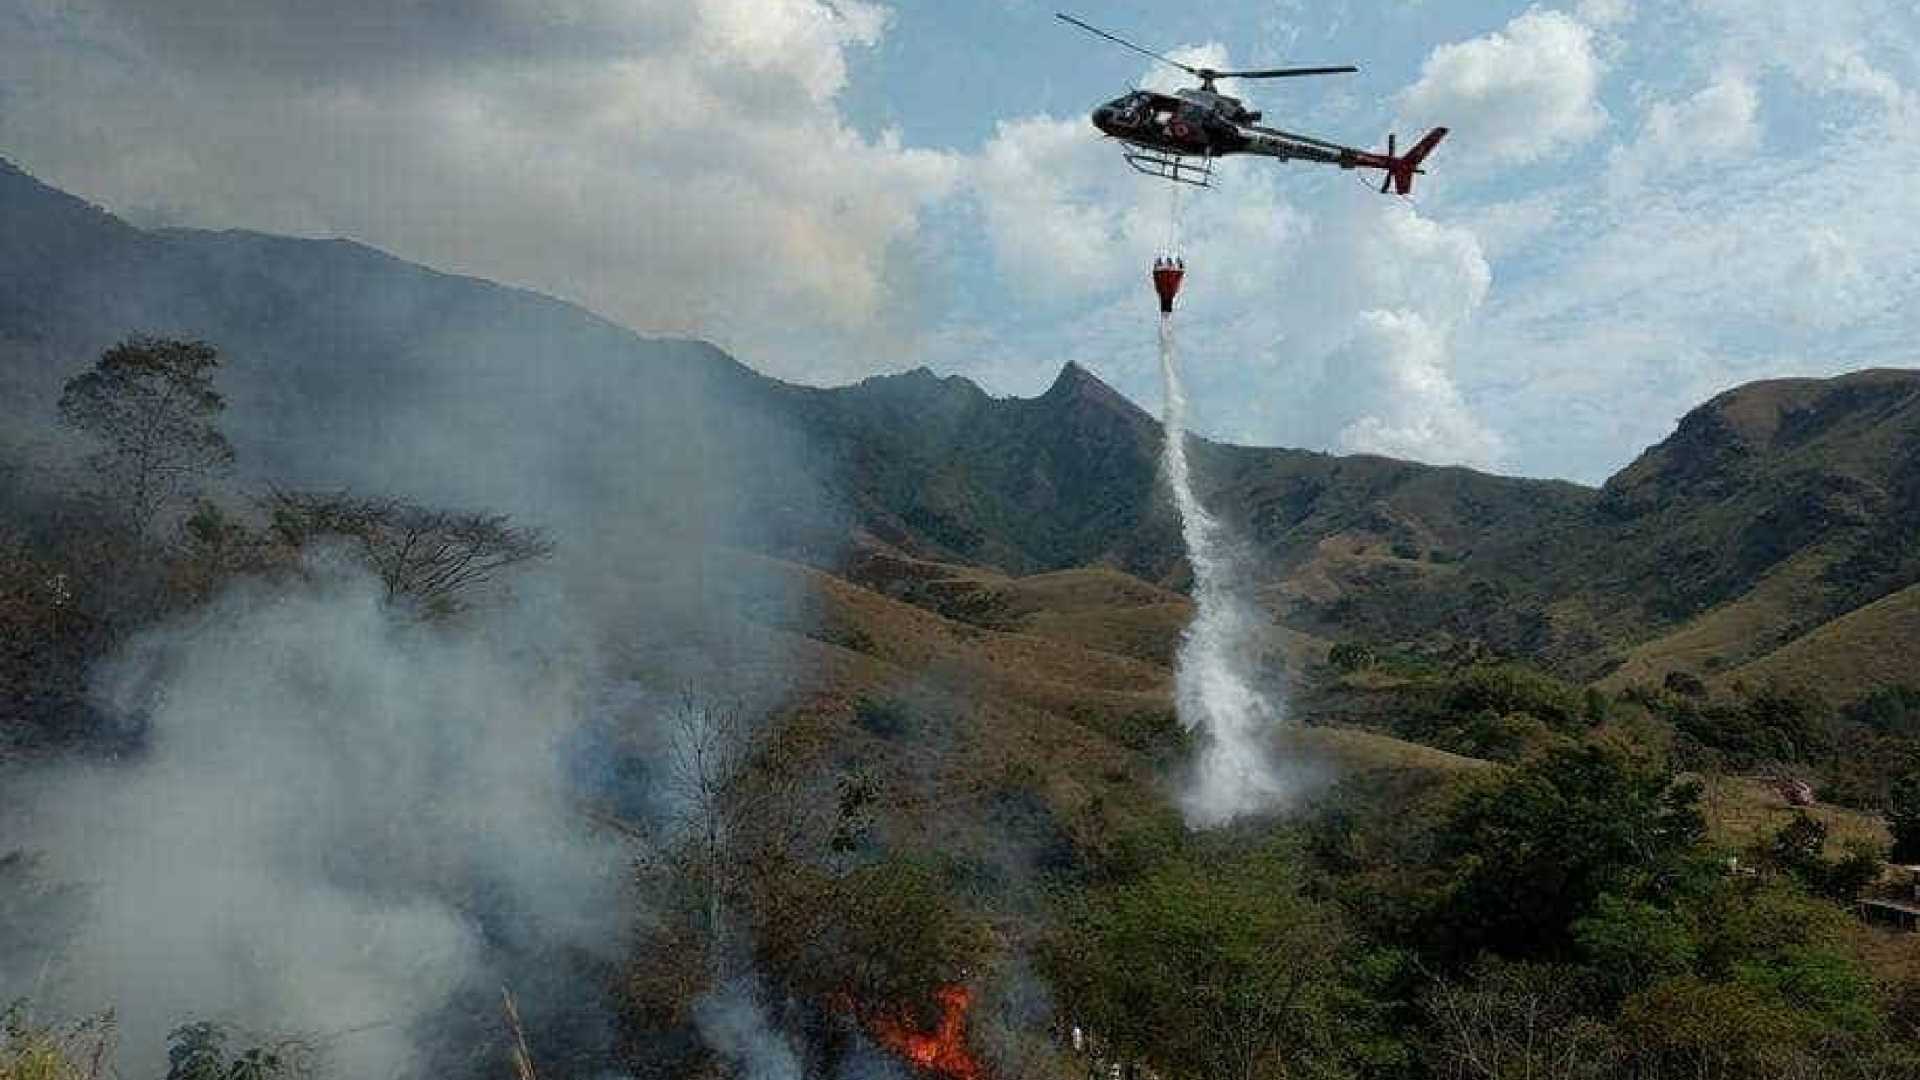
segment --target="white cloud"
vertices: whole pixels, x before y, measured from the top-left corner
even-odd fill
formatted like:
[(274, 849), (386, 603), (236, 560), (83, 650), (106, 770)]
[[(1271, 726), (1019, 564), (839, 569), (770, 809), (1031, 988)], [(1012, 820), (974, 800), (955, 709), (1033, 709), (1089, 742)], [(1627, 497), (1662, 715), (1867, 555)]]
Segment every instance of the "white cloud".
[[(1474, 420), (1453, 383), (1448, 356), (1457, 332), (1485, 299), (1491, 272), (1473, 234), (1337, 178), (1312, 215), (1280, 193), (1322, 175), (1311, 167), (1232, 157), (1218, 163), (1218, 188), (1198, 193), (1135, 175), (1119, 158), (1118, 145), (1098, 138), (1082, 120), (1036, 117), (1002, 125), (969, 170), (987, 241), (1005, 287), (1047, 309), (1044, 326), (1001, 325), (949, 329), (952, 366), (999, 377), (1025, 363), (1030, 379), (1045, 379), (1060, 360), (1077, 359), (1144, 403), (1158, 399), (1150, 342), (1140, 331), (1153, 307), (1145, 272), (1150, 256), (1167, 248), (1175, 199), (1180, 201), (1179, 245), (1191, 268), (1179, 319), (1197, 430), (1242, 441), (1330, 449), (1365, 448), (1442, 462), (1491, 463), (1499, 456), (1500, 440)], [(1035, 333), (1067, 343), (1038, 362), (1015, 344)]]
[(1038, 300), (1085, 295), (1114, 285), (1127, 248), (1126, 219), (1112, 212), (1123, 186), (1114, 174), (1126, 172), (1113, 147), (1093, 138), (1085, 121), (1034, 117), (1001, 124), (974, 164), (971, 177), (979, 199), (996, 263), (1002, 272), (1021, 282), (1024, 295)]
[[(1165, 52), (1169, 58), (1194, 68), (1210, 68), (1216, 70), (1231, 70), (1231, 64), (1226, 46), (1216, 42), (1185, 46)], [(1196, 84), (1194, 78), (1187, 73), (1166, 65), (1154, 64), (1147, 70), (1137, 85), (1145, 89), (1168, 92)]]
[(1450, 207), (1449, 220), (1473, 233), (1485, 258), (1495, 260), (1528, 249), (1556, 226), (1566, 209), (1564, 192), (1549, 191), (1495, 203)]
[(1783, 71), (1799, 85), (1815, 93), (1854, 96), (1895, 110), (1913, 108), (1913, 100), (1892, 65), (1912, 69), (1916, 48), (1915, 12), (1910, 0), (1825, 0), (1817, 4), (1776, 3), (1771, 0), (1694, 0), (1694, 8), (1710, 22), (1701, 38), (1722, 65)]
[(1920, 167), (1920, 139), (1904, 125), (1867, 119), (1799, 157), (1756, 155), (1734, 168), (1700, 171), (1691, 182), (1645, 188), (1637, 198), (1587, 208), (1544, 243), (1539, 273), (1510, 283), (1486, 308), (1464, 365), (1476, 375), (1468, 397), (1508, 416), (1516, 454), (1533, 471), (1593, 480), (1624, 463), (1641, 445), (1666, 435), (1674, 418), (1710, 394), (1751, 379), (1789, 375), (1824, 375), (1875, 364), (1910, 363), (1911, 301), (1920, 291), (1920, 255), (1908, 241), (1915, 215), (1908, 191), (1893, 179)]
[(1580, 0), (1575, 9), (1575, 17), (1580, 21), (1595, 28), (1609, 29), (1619, 27), (1631, 21), (1636, 14), (1633, 0)]
[(190, 223), (355, 237), (428, 264), (555, 292), (645, 331), (705, 334), (780, 375), (830, 379), (868, 372), (871, 355), (913, 334), (911, 257), (925, 210), (950, 192), (957, 173), (953, 156), (858, 133), (839, 111), (849, 51), (875, 43), (887, 21), (884, 8), (845, 0), (639, 0), (489, 0), (453, 18), (437, 5), (394, 6), (359, 0), (326, 12), (289, 0), (232, 8), (204, 0), (14, 0), (30, 7), (0, 14), (0, 140), (30, 171), (117, 208), (165, 205)]
[(1739, 75), (1727, 73), (1685, 100), (1655, 102), (1649, 109), (1640, 133), (1632, 143), (1614, 147), (1609, 159), (1609, 185), (1617, 191), (1630, 191), (1648, 179), (1680, 171), (1697, 164), (1723, 162), (1749, 154), (1760, 143), (1761, 129), (1757, 118), (1759, 99), (1754, 84)]
[(1472, 415), (1447, 371), (1449, 335), (1412, 312), (1387, 310), (1363, 311), (1351, 346), (1337, 357), (1335, 368), (1343, 381), (1372, 387), (1369, 408), (1338, 431), (1337, 447), (1345, 452), (1370, 453), (1406, 459), (1488, 466), (1500, 458), (1501, 441)]
[(1494, 163), (1523, 163), (1544, 159), (1586, 142), (1604, 127), (1608, 118), (1597, 97), (1605, 66), (1594, 50), (1592, 29), (1562, 12), (1530, 8), (1498, 31), (1466, 41), (1440, 45), (1425, 59), (1419, 80), (1400, 96), (1400, 113), (1414, 128), (1446, 123), (1481, 159)]

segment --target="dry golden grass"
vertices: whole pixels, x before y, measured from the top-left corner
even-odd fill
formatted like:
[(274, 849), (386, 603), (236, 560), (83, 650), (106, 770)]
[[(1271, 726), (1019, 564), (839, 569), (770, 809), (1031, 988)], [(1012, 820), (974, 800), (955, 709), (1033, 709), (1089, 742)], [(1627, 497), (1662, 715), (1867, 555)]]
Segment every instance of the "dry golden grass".
[(1791, 822), (1797, 813), (1806, 813), (1828, 827), (1827, 856), (1838, 857), (1849, 842), (1863, 841), (1885, 849), (1892, 840), (1884, 823), (1877, 816), (1825, 804), (1803, 809), (1791, 806), (1772, 781), (1758, 777), (1703, 777), (1702, 808), (1707, 820), (1710, 840), (1728, 848), (1743, 848), (1766, 839)]
[(1862, 922), (1852, 929), (1850, 944), (1877, 984), (1889, 988), (1904, 984), (1920, 983), (1920, 934)]
[(1704, 677), (1720, 666), (1732, 666), (1748, 658), (1757, 643), (1773, 639), (1792, 626), (1796, 617), (1823, 597), (1818, 578), (1829, 562), (1825, 553), (1809, 550), (1800, 552), (1738, 599), (1714, 608), (1672, 632), (1634, 647), (1621, 666), (1598, 683), (1603, 689), (1616, 690), (1632, 684), (1658, 684), (1669, 671), (1680, 670)]
[(1839, 696), (1849, 698), (1886, 685), (1920, 683), (1920, 673), (1916, 673), (1916, 656), (1920, 654), (1920, 586), (1911, 586), (1827, 623), (1759, 659), (1726, 673), (1719, 681), (1743, 680), (1750, 684), (1776, 683), (1809, 687), (1817, 692), (1840, 687)]
[(1332, 603), (1354, 588), (1354, 579), (1382, 566), (1389, 566), (1402, 573), (1425, 577), (1456, 575), (1460, 569), (1455, 565), (1401, 557), (1393, 552), (1391, 544), (1385, 538), (1369, 533), (1348, 531), (1327, 536), (1316, 544), (1312, 557), (1293, 569), (1277, 587), (1278, 594), (1285, 599), (1305, 599), (1321, 605)]
[(25, 1013), (24, 1006), (15, 1004), (0, 1020), (0, 1080), (98, 1080), (112, 1073), (116, 1030), (111, 1014), (78, 1023), (63, 1025), (38, 1023)]
[(1344, 771), (1360, 772), (1381, 769), (1458, 772), (1488, 767), (1491, 762), (1356, 729), (1313, 727), (1301, 729), (1289, 735), (1285, 745), (1291, 745)]
[[(782, 758), (810, 769), (856, 758), (890, 776), (890, 815), (897, 829), (935, 841), (954, 828), (976, 828), (983, 815), (954, 812), (957, 804), (991, 797), (1011, 779), (1040, 793), (1061, 821), (1095, 815), (1110, 822), (1164, 811), (1166, 781), (1144, 755), (1114, 742), (1097, 719), (1171, 709), (1172, 667), (1140, 655), (1171, 651), (1192, 610), (1185, 598), (1110, 569), (1088, 569), (1017, 579), (951, 574), (938, 564), (896, 562), (887, 569), (910, 570), (919, 582), (956, 582), (994, 592), (994, 628), (954, 619), (809, 568), (736, 552), (716, 557), (716, 571), (778, 584), (806, 618), (775, 618), (729, 631), (729, 660), (750, 670), (781, 665), (805, 675), (787, 707), (781, 749)], [(1290, 750), (1346, 772), (1386, 768), (1458, 771), (1483, 762), (1357, 730), (1309, 728), (1290, 735)], [(854, 714), (861, 701), (902, 700), (922, 729), (914, 738), (888, 740), (862, 728)], [(1325, 642), (1281, 629), (1273, 636), (1271, 663), (1300, 663), (1324, 658)], [(1153, 648), (1127, 648), (1134, 645), (1160, 635)]]

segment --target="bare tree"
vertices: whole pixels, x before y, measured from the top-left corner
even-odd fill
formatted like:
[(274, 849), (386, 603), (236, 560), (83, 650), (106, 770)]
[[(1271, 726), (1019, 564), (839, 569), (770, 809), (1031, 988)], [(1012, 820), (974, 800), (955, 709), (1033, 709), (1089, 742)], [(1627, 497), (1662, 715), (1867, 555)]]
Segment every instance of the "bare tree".
[(1609, 1075), (1609, 1034), (1604, 1025), (1580, 1015), (1574, 1005), (1572, 983), (1563, 969), (1515, 965), (1484, 968), (1471, 986), (1436, 977), (1420, 1001), (1435, 1034), (1440, 1057), (1435, 1071), (1451, 1080), (1598, 1080)]
[(169, 505), (196, 496), (205, 477), (230, 467), (234, 454), (229, 442), (212, 423), (226, 404), (211, 382), (220, 361), (216, 348), (204, 342), (134, 337), (105, 351), (91, 369), (67, 380), (58, 405), (63, 424), (99, 438), (105, 445), (90, 461), (123, 511), (137, 528), (143, 530)]
[(542, 531), (513, 525), (507, 515), (434, 509), (392, 498), (365, 498), (346, 493), (304, 493), (275, 491), (265, 501), (276, 535), (296, 548), (323, 537), (337, 537), (356, 542), (365, 560), (382, 581), (389, 599), (412, 598), (433, 614), (449, 614), (465, 607), (465, 595), (494, 578), (504, 568), (550, 556), (554, 547)]

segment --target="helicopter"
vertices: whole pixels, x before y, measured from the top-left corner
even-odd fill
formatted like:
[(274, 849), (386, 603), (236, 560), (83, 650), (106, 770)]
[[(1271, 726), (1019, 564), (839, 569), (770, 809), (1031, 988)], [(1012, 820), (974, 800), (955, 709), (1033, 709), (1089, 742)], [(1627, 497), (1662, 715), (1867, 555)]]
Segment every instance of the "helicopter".
[(1263, 114), (1215, 88), (1219, 80), (1280, 78), (1351, 73), (1359, 71), (1352, 65), (1229, 71), (1187, 65), (1063, 13), (1055, 13), (1063, 21), (1196, 77), (1201, 85), (1166, 93), (1138, 89), (1098, 106), (1090, 117), (1095, 128), (1125, 144), (1124, 158), (1137, 172), (1196, 187), (1211, 187), (1213, 159), (1233, 154), (1247, 154), (1332, 165), (1345, 169), (1380, 169), (1384, 174), (1379, 191), (1409, 196), (1422, 162), (1449, 132), (1445, 127), (1433, 128), (1403, 155), (1398, 153), (1394, 134), (1389, 134), (1385, 153), (1359, 149), (1259, 124)]

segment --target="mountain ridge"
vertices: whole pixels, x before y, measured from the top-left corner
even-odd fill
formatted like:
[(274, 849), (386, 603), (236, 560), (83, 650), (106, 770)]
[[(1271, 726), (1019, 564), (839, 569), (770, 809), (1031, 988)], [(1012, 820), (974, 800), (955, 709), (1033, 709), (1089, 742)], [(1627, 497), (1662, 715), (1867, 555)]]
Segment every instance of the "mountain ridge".
[[(725, 454), (743, 490), (702, 494), (760, 550), (854, 577), (867, 555), (985, 568), (1013, 576), (1104, 566), (1161, 586), (1184, 588), (1188, 572), (1159, 474), (1160, 422), (1082, 365), (1068, 362), (1039, 396), (997, 398), (965, 377), (918, 368), (832, 388), (769, 379), (707, 342), (642, 336), (573, 304), (478, 278), (444, 274), (352, 240), (304, 240), (242, 230), (139, 229), (0, 160), (0, 300), (0, 378), (42, 400), (97, 349), (134, 331), (207, 337), (236, 357), (232, 413), (266, 466), (284, 470), (301, 446), (408, 450), (407, 424), (464, 442), (495, 428), (524, 453), (613, 453), (627, 431), (685, 444), (686, 469), (700, 476), (705, 455)], [(1599, 487), (1388, 459), (1192, 440), (1200, 496), (1247, 540), (1264, 595), (1282, 624), (1304, 633), (1433, 649), (1464, 645), (1533, 658), (1590, 679), (1639, 656), (1635, 670), (1658, 677), (1659, 643), (1748, 597), (1755, 627), (1721, 651), (1685, 656), (1719, 671), (1750, 664), (1832, 620), (1920, 581), (1920, 554), (1901, 541), (1920, 523), (1920, 372), (1881, 368), (1825, 379), (1766, 379), (1717, 394)], [(525, 385), (540, 407), (579, 417), (566, 432), (514, 432), (520, 419), (462, 385)], [(538, 372), (569, 373), (577, 387), (545, 390)]]

